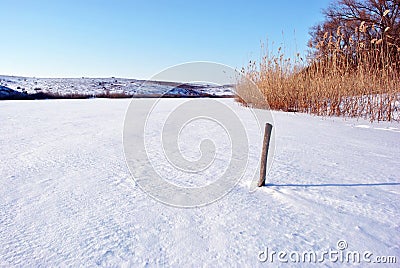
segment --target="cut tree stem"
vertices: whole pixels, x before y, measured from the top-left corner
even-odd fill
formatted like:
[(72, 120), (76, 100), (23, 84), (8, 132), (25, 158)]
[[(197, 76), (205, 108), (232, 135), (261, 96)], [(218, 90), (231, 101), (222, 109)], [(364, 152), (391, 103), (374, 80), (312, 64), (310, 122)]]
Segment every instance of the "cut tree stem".
[(272, 129), (272, 125), (268, 123), (265, 126), (265, 130), (263, 144), (262, 152), (261, 157), (260, 176), (258, 187), (266, 186), (265, 185), (266, 175), (267, 165), (267, 161), (269, 146)]

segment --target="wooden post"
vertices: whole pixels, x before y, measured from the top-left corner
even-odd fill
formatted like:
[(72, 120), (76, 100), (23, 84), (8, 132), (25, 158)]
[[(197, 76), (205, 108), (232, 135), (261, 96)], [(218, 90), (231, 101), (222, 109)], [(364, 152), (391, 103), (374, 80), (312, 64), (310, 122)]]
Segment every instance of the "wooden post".
[(260, 176), (258, 187), (260, 187), (265, 186), (266, 174), (267, 166), (267, 162), (268, 152), (270, 140), (272, 129), (272, 125), (268, 123), (265, 126), (265, 130), (263, 144), (262, 152), (261, 157)]

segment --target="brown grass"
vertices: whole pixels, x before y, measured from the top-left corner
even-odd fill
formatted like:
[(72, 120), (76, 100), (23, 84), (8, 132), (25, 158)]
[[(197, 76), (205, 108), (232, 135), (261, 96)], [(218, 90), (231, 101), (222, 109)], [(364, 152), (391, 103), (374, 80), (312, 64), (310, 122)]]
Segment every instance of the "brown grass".
[[(249, 65), (241, 71), (245, 78), (238, 81), (237, 90), (237, 100), (243, 104), (255, 106), (267, 106), (262, 102), (267, 101), (270, 108), (276, 110), (301, 112), (325, 116), (338, 116), (364, 118), (374, 121), (400, 121), (400, 53), (393, 53), (393, 47), (379, 39), (374, 40), (367, 46), (360, 43), (356, 52), (350, 57), (341, 50), (339, 44), (340, 40), (332, 42), (331, 37), (326, 34), (325, 39), (318, 45), (326, 46), (327, 52), (325, 56), (315, 57), (307, 63), (298, 55), (293, 59), (285, 57), (280, 48), (277, 54), (272, 54), (267, 50), (259, 62), (250, 61)], [(251, 90), (247, 79), (255, 83), (262, 94), (261, 98)]]

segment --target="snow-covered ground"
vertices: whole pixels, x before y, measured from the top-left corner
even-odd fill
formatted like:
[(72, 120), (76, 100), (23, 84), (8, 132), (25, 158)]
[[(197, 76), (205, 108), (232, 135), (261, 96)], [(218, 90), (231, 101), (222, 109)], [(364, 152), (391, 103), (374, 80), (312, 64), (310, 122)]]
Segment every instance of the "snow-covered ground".
[[(195, 96), (199, 94), (208, 94), (216, 96), (227, 95), (233, 95), (232, 85), (223, 85), (219, 86), (207, 84), (184, 84), (167, 82), (147, 81), (133, 79), (117, 78), (64, 78), (36, 78), (28, 77), (8, 76), (0, 75), (0, 85), (19, 92), (25, 92), (30, 94), (37, 93), (50, 93), (63, 95), (70, 94), (82, 94), (91, 95), (108, 94), (112, 93), (117, 94), (149, 95), (154, 94), (163, 94), (167, 93), (186, 96)], [(2, 91), (0, 87), (0, 95)]]
[[(96, 266), (116, 266), (123, 265), (168, 267), (199, 266), (266, 266), (272, 259), (260, 263), (260, 251), (315, 252), (320, 253), (331, 249), (337, 251), (338, 241), (346, 242), (350, 251), (372, 252), (371, 260), (379, 256), (395, 256), (400, 263), (400, 164), (400, 125), (393, 123), (372, 124), (362, 121), (315, 117), (303, 114), (273, 112), (276, 143), (275, 159), (267, 178), (269, 185), (250, 193), (246, 177), (225, 197), (207, 206), (189, 209), (176, 208), (157, 202), (141, 190), (130, 174), (124, 159), (122, 136), (125, 113), (130, 100), (91, 99), (87, 100), (5, 101), (0, 104), (0, 266)], [(243, 108), (225, 98), (226, 103), (239, 112)], [(181, 99), (167, 99), (165, 103), (185, 101)], [(326, 261), (322, 265), (333, 266), (332, 262)], [(275, 255), (274, 265), (281, 264)]]

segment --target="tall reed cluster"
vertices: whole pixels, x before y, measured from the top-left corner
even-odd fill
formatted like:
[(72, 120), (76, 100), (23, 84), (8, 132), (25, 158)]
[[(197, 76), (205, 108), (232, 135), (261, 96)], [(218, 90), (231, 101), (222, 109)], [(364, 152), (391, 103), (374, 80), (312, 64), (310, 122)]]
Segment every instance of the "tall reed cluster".
[[(317, 45), (320, 52), (323, 47), (323, 55), (315, 55), (310, 59), (306, 61), (301, 58), (299, 54), (293, 58), (286, 57), (280, 47), (276, 53), (271, 53), (266, 49), (259, 62), (250, 61), (247, 67), (242, 68), (241, 72), (246, 79), (239, 79), (237, 87), (237, 101), (247, 105), (258, 107), (266, 107), (265, 100), (271, 109), (278, 110), (302, 112), (324, 116), (339, 116), (364, 118), (374, 121), (400, 121), (400, 48), (396, 47), (382, 38), (375, 38), (363, 41), (362, 35), (366, 32), (366, 24), (362, 23), (355, 30), (355, 34), (360, 38), (351, 52), (343, 44), (344, 35), (339, 34), (341, 30), (339, 26), (334, 39), (328, 32)], [(253, 82), (262, 93), (262, 97), (254, 91), (248, 89), (252, 86), (247, 85), (249, 80)]]

